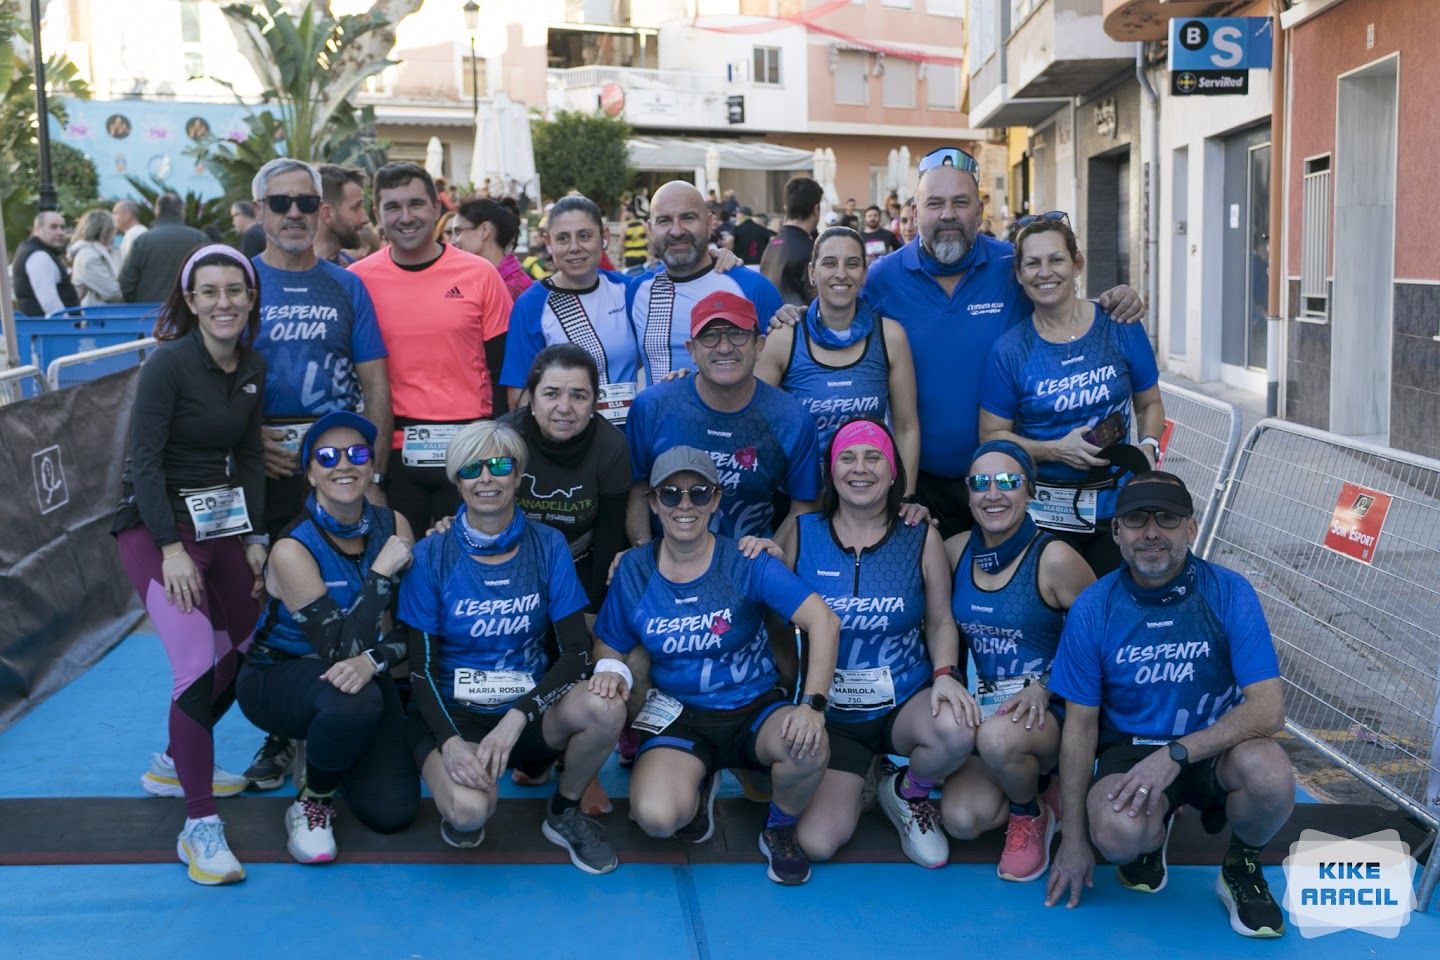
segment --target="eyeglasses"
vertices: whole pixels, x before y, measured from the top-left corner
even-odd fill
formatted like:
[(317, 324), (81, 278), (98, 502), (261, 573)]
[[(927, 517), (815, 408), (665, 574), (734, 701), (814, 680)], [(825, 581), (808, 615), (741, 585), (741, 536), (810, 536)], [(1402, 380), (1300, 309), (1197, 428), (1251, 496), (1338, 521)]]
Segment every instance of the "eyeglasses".
[(355, 444), (343, 448), (332, 446), (324, 446), (315, 448), (312, 454), (312, 459), (322, 467), (326, 469), (332, 469), (338, 465), (342, 454), (352, 465), (359, 466), (366, 464), (372, 459), (373, 449), (367, 444)]
[(510, 475), (516, 466), (515, 457), (503, 456), (479, 459), (466, 463), (457, 470), (457, 476), (462, 479), (471, 480), (478, 478), (481, 474), (482, 470), (488, 468), (492, 477), (502, 477)]
[(321, 196), (314, 194), (303, 194), (299, 195), (269, 195), (264, 198), (267, 205), (271, 212), (277, 215), (284, 215), (290, 211), (292, 205), (297, 206), (302, 214), (309, 215), (317, 212), (321, 203)]
[(709, 327), (696, 335), (695, 340), (706, 348), (716, 348), (720, 343), (722, 336), (733, 346), (742, 347), (748, 344), (754, 336), (754, 331), (731, 326)]
[(691, 505), (698, 507), (703, 507), (710, 503), (717, 489), (714, 484), (697, 484), (687, 488), (683, 488), (673, 485), (664, 485), (656, 489), (657, 498), (662, 505), (669, 508), (677, 507), (682, 503), (682, 498), (688, 495)]
[(218, 303), (222, 293), (232, 303), (242, 303), (250, 300), (254, 291), (243, 283), (236, 283), (220, 287), (207, 285), (197, 287), (191, 295), (197, 303), (212, 304)]
[(1152, 517), (1159, 528), (1170, 530), (1178, 528), (1186, 518), (1168, 511), (1157, 511), (1135, 510), (1117, 517), (1123, 527), (1135, 530), (1145, 529)]
[(1068, 223), (1068, 212), (1053, 210), (1044, 213), (1024, 216), (1015, 221), (1014, 225), (1017, 230), (1022, 230), (1034, 224), (1042, 222), (1059, 222)]
[(1003, 491), (1012, 491), (1021, 487), (1026, 479), (1024, 473), (1012, 472), (1004, 472), (993, 474), (974, 474), (966, 477), (966, 482), (971, 491), (981, 493), (989, 491), (992, 485)]
[(457, 237), (463, 233), (478, 228), (474, 225), (468, 225), (460, 226), (453, 223), (448, 225), (444, 232), (445, 236), (452, 238)]
[(979, 169), (979, 163), (974, 157), (965, 151), (954, 147), (943, 147), (932, 151), (924, 155), (919, 161), (917, 167), (917, 173), (922, 174), (932, 169), (944, 166), (950, 166), (971, 173), (977, 173)]

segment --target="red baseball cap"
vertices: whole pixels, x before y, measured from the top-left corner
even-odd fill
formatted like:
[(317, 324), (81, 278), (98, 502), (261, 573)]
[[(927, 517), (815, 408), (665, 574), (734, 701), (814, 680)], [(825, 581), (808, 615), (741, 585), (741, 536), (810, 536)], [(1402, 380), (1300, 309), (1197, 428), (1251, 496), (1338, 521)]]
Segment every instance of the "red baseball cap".
[(725, 321), (741, 329), (758, 330), (758, 321), (755, 307), (749, 300), (736, 294), (725, 291), (715, 291), (703, 298), (694, 308), (691, 315), (690, 332), (692, 338), (713, 321)]

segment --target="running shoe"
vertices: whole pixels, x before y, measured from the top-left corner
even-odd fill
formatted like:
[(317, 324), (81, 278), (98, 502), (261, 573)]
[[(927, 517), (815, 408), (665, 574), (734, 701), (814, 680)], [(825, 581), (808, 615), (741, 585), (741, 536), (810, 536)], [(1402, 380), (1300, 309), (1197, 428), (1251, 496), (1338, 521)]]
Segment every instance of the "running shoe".
[(224, 834), (223, 823), (219, 821), (195, 820), (177, 838), (177, 854), (180, 860), (187, 865), (187, 874), (190, 880), (200, 885), (219, 885), (239, 882), (245, 879), (245, 871), (229, 848)]
[(295, 743), (291, 740), (273, 735), (268, 735), (244, 774), (251, 788), (262, 791), (277, 789), (283, 786), (286, 775), (295, 761), (297, 752)]
[(286, 824), (288, 837), (287, 848), (292, 857), (300, 864), (316, 864), (333, 862), (337, 857), (337, 849), (333, 832), (333, 808), (331, 804), (313, 797), (303, 797), (290, 805), (286, 812)]
[(759, 849), (768, 861), (767, 874), (772, 881), (784, 885), (802, 885), (811, 878), (810, 861), (799, 844), (795, 825), (781, 827), (766, 827), (759, 836)]
[(581, 809), (584, 814), (592, 817), (607, 814), (613, 812), (613, 805), (606, 790), (597, 778), (592, 779), (581, 796)]
[(1049, 867), (1051, 842), (1058, 826), (1058, 821), (1051, 808), (1042, 801), (1039, 815), (1029, 816), (1011, 813), (1008, 821), (1005, 846), (997, 867), (997, 875), (1003, 879), (1018, 882), (1030, 882), (1043, 875)]
[(483, 827), (470, 831), (462, 831), (442, 818), (441, 825), (441, 833), (442, 839), (447, 845), (459, 849), (469, 849), (477, 847), (482, 843), (485, 837), (485, 831)]
[(594, 819), (585, 815), (578, 807), (569, 807), (562, 814), (548, 811), (541, 831), (547, 840), (565, 849), (574, 865), (585, 872), (594, 875), (605, 874), (615, 869), (618, 864), (618, 858), (613, 847), (606, 838), (604, 828)]
[(675, 838), (697, 844), (707, 842), (713, 835), (715, 827), (714, 814), (714, 806), (720, 783), (720, 771), (712, 771), (700, 784), (700, 802), (697, 812), (691, 822), (676, 831)]
[(1282, 912), (1272, 896), (1258, 860), (1243, 858), (1234, 863), (1222, 866), (1215, 891), (1229, 912), (1231, 929), (1243, 936), (1257, 938), (1276, 938), (1284, 935), (1285, 927)]
[(616, 749), (619, 756), (619, 762), (622, 767), (628, 768), (634, 763), (642, 741), (642, 733), (627, 723), (623, 729), (618, 740)]
[(910, 860), (926, 868), (936, 869), (948, 864), (950, 844), (941, 826), (940, 814), (929, 797), (909, 801), (899, 796), (895, 789), (904, 773), (903, 769), (889, 775), (878, 782), (876, 793), (879, 806), (898, 831), (902, 849)]
[[(160, 797), (183, 797), (184, 793), (173, 761), (162, 753), (152, 754), (151, 766), (140, 778), (141, 787), (150, 795)], [(225, 772), (216, 764), (212, 778), (212, 795), (217, 798), (232, 797), (242, 792), (248, 787), (248, 778)]]
[(1117, 876), (1122, 886), (1140, 893), (1157, 893), (1164, 889), (1168, 880), (1166, 852), (1171, 831), (1173, 827), (1174, 816), (1173, 811), (1166, 819), (1164, 839), (1159, 849), (1142, 855), (1129, 863), (1116, 866)]
[(556, 763), (552, 763), (537, 774), (532, 776), (517, 768), (512, 769), (511, 776), (512, 781), (515, 785), (528, 787), (544, 785), (550, 781), (555, 770)]
[(1053, 814), (1055, 822), (1055, 832), (1060, 833), (1063, 829), (1063, 812), (1059, 778), (1058, 773), (1053, 773), (1050, 777), (1049, 782), (1044, 791), (1039, 796), (1040, 802), (1050, 808)]

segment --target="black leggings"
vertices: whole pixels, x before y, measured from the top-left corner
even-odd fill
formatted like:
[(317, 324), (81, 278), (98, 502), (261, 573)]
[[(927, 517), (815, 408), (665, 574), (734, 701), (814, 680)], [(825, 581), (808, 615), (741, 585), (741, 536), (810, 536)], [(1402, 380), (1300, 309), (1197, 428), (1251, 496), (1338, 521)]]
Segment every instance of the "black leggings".
[(306, 741), (307, 780), (318, 793), (343, 784), (352, 811), (363, 824), (379, 833), (392, 833), (406, 828), (418, 813), (419, 778), (406, 744), (404, 714), (393, 680), (382, 674), (356, 694), (344, 694), (320, 677), (328, 666), (317, 658), (300, 658), (274, 663), (246, 663), (236, 683), (238, 701), (247, 719), (270, 734)]
[(460, 503), (459, 491), (448, 479), (443, 466), (414, 467), (403, 464), (400, 449), (392, 452), (386, 489), (387, 501), (390, 507), (408, 519), (417, 541), (439, 518), (457, 513)]

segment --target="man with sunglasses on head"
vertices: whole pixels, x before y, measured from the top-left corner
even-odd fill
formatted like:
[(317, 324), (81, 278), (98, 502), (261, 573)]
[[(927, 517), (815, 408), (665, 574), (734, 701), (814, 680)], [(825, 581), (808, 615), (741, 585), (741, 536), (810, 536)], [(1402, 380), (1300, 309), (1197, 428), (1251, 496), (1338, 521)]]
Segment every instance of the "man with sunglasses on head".
[[(386, 351), (369, 294), (360, 278), (316, 255), (315, 244), (321, 213), (323, 190), (321, 174), (307, 162), (279, 157), (264, 164), (252, 180), (252, 192), (266, 242), (263, 251), (251, 260), (261, 281), (260, 330), (254, 345), (267, 361), (262, 435), (266, 467), (265, 530), (275, 540), (302, 512), (309, 489), (300, 458), (301, 444), (308, 428), (327, 413), (362, 410), (383, 436), (390, 430), (392, 420)], [(245, 774), (258, 789), (279, 788), (294, 752), (289, 742), (271, 735)], [(378, 484), (384, 480), (389, 451), (382, 443), (366, 468), (373, 474), (365, 495), (382, 506), (385, 500)]]
[(691, 315), (688, 348), (697, 374), (657, 384), (638, 393), (627, 422), (633, 482), (626, 526), (634, 544), (652, 539), (645, 500), (652, 468), (660, 454), (682, 444), (705, 451), (714, 462), (725, 499), (709, 520), (712, 531), (737, 539), (746, 535), (768, 537), (775, 531), (773, 497), (779, 490), (791, 498), (790, 517), (817, 509), (820, 490), (818, 442), (814, 419), (796, 399), (755, 377), (753, 368), (764, 345), (754, 304), (739, 295), (719, 290), (702, 299)]
[(1052, 669), (1050, 690), (1066, 702), (1059, 763), (1065, 831), (1048, 879), (1047, 906), (1066, 898), (1075, 907), (1095, 868), (1090, 843), (1116, 865), (1121, 886), (1142, 893), (1158, 893), (1167, 883), (1166, 845), (1176, 810), (1183, 803), (1196, 808), (1207, 832), (1218, 833), (1229, 823), (1232, 834), (1215, 889), (1236, 932), (1246, 937), (1278, 937), (1284, 933), (1283, 917), (1260, 869), (1262, 850), (1287, 820), (1294, 805), (1294, 774), (1285, 752), (1274, 738), (1284, 722), (1284, 692), (1270, 631), (1254, 588), (1238, 573), (1194, 556), (1190, 550), (1197, 533), (1193, 502), (1182, 480), (1170, 473), (1153, 471), (1137, 475), (1118, 495), (1113, 533), (1126, 565), (1084, 590), (1071, 608)]
[[(898, 251), (877, 261), (867, 275), (862, 295), (880, 314), (896, 319), (908, 334), (915, 360), (921, 439), (917, 497), (939, 519), (941, 534), (947, 537), (972, 526), (964, 480), (968, 457), (978, 444), (979, 386), (992, 345), (1007, 328), (1029, 317), (1032, 307), (1016, 280), (1012, 245), (980, 233), (984, 212), (978, 189), (978, 161), (958, 147), (945, 147), (927, 153), (918, 163), (919, 179), (911, 215), (917, 219), (918, 235)], [(1121, 323), (1139, 320), (1145, 311), (1137, 293), (1121, 285), (1100, 295), (1099, 304)]]

